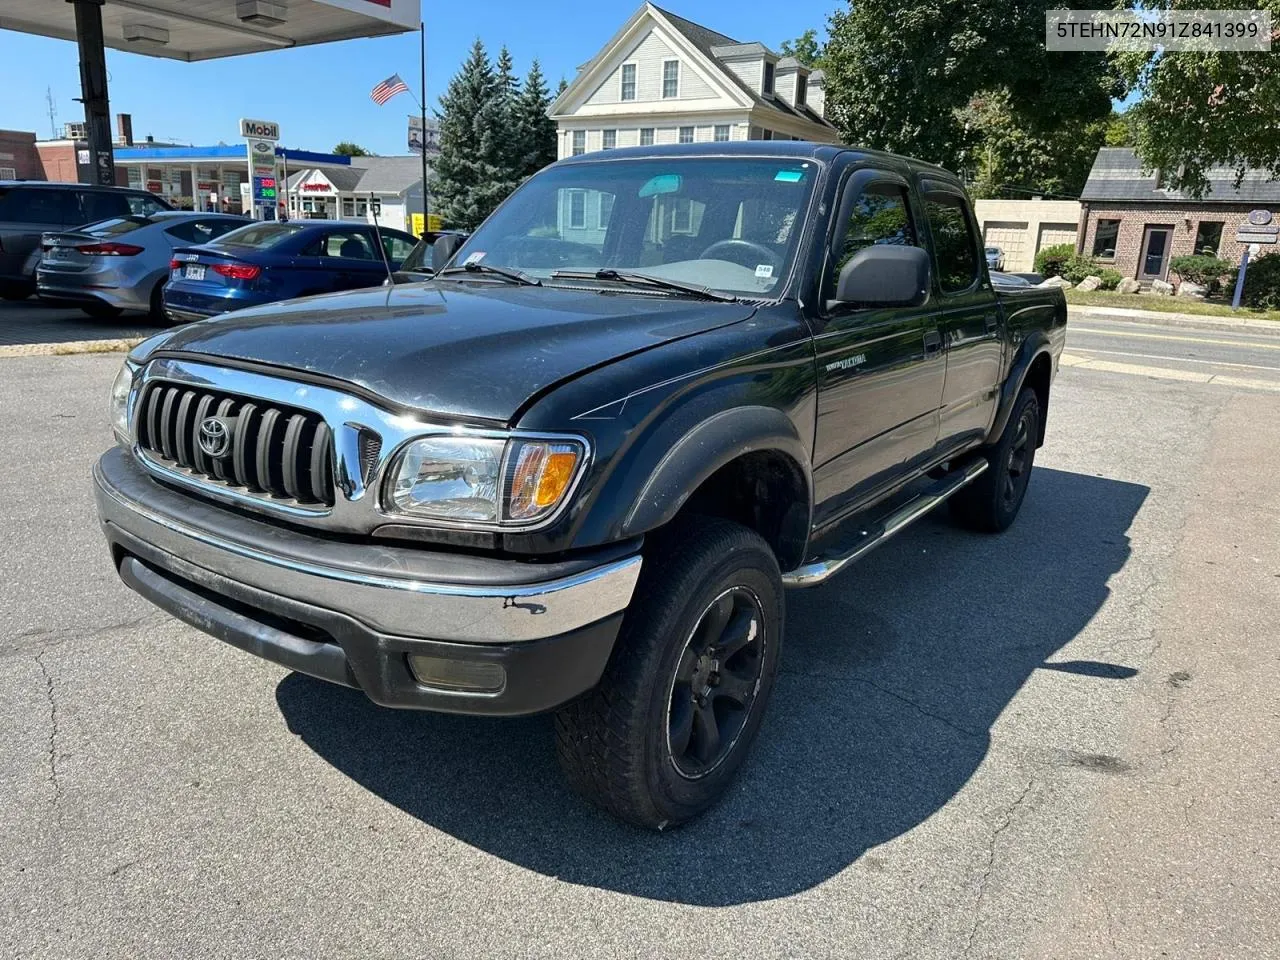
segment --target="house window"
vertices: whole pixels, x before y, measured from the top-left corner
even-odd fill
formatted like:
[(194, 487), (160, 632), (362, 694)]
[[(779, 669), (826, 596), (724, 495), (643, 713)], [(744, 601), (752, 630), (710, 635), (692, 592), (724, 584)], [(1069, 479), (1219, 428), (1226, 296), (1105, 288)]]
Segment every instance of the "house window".
[(771, 96), (774, 92), (775, 66), (773, 63), (767, 61), (764, 63), (763, 84), (763, 93)]
[(679, 128), (678, 139), (678, 143), (694, 143), (694, 126), (683, 126)]
[(680, 64), (678, 60), (668, 60), (663, 62), (663, 75), (662, 98), (677, 98), (679, 94), (679, 80)]
[(354, 198), (350, 197), (346, 197), (341, 200), (342, 206), (342, 216), (346, 218), (350, 218), (355, 216), (355, 205)]
[(715, 125), (713, 138), (715, 142), (726, 142), (730, 140), (730, 129), (728, 124), (722, 125)]
[(583, 130), (576, 130), (572, 132), (572, 146), (571, 155), (576, 156), (584, 154), (586, 147), (586, 132)]
[(1224, 226), (1224, 222), (1216, 221), (1201, 221), (1198, 226), (1194, 249), (1194, 253), (1207, 256), (1217, 256)]
[(807, 91), (807, 77), (802, 74), (798, 74), (796, 84), (795, 102), (797, 106), (801, 106), (805, 104), (805, 100)]
[(1116, 247), (1120, 222), (1119, 220), (1099, 220), (1097, 223), (1092, 251), (1092, 256), (1104, 259), (1114, 259), (1116, 254)]
[(636, 64), (623, 64), (621, 72), (621, 84), (620, 99), (623, 101), (632, 101), (636, 99)]
[(597, 216), (597, 224), (600, 229), (606, 229), (610, 219), (615, 197), (613, 193), (600, 192)]
[(5, 167), (0, 167), (0, 179), (7, 180), (16, 180), (16, 167)]
[(569, 192), (569, 228), (586, 228), (586, 191), (576, 190)]
[(766, 128), (762, 130), (762, 139), (767, 141), (774, 139), (774, 134), (772, 130)]
[(616, 139), (617, 131), (613, 129), (607, 129), (602, 132), (602, 149), (612, 149), (616, 147)]
[(650, 146), (654, 144), (655, 140), (655, 133), (654, 128), (641, 128), (639, 132), (639, 142), (641, 146)]

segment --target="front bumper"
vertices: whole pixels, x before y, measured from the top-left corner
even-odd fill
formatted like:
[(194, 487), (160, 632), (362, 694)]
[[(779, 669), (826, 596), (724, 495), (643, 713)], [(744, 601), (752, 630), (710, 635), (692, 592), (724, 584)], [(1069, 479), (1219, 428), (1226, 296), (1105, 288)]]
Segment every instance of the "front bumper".
[[(642, 565), (634, 543), (590, 556), (544, 564), (324, 539), (232, 512), (178, 492), (153, 480), (129, 453), (117, 447), (103, 455), (93, 471), (100, 519), (118, 571), (128, 585), (172, 614), (226, 642), (300, 672), (360, 689), (381, 705), (476, 714), (516, 715), (551, 709), (595, 686), (604, 669)], [(502, 688), (481, 693), (420, 683), (408, 665), (412, 655), (466, 664), (501, 665)]]

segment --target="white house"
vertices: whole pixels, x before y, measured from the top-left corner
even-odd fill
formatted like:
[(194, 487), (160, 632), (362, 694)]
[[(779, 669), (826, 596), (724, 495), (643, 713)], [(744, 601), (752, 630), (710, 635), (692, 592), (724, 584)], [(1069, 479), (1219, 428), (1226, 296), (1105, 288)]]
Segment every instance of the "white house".
[(838, 132), (824, 119), (825, 93), (823, 71), (806, 68), (793, 58), (782, 58), (758, 42), (742, 43), (645, 2), (594, 58), (580, 68), (577, 76), (549, 109), (558, 129), (558, 156), (564, 157), (597, 150), (636, 145), (759, 139), (788, 139), (838, 142)]
[(291, 174), (287, 182), (288, 209), (291, 217), (310, 217), (371, 222), (375, 212), (382, 226), (403, 230), (409, 230), (411, 214), (423, 212), (421, 160), (418, 156), (399, 157), (354, 157), (350, 167), (338, 169), (304, 168)]

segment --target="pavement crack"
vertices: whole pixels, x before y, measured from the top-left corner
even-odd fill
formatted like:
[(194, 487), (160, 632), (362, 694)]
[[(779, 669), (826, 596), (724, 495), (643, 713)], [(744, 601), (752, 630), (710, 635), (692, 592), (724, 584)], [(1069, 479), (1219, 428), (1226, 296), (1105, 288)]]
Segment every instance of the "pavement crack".
[(964, 956), (970, 956), (978, 929), (981, 924), (982, 909), (985, 899), (987, 886), (995, 865), (996, 851), (1000, 836), (1011, 824), (1017, 811), (1026, 799), (1035, 783), (1035, 777), (1030, 777), (1019, 795), (1007, 809), (1003, 819), (992, 832), (987, 847), (986, 863), (978, 885), (978, 892), (974, 905), (971, 923), (964, 950)]
[(981, 739), (986, 736), (985, 732), (980, 732), (969, 729), (957, 723), (944, 715), (935, 712), (907, 696), (864, 677), (852, 676), (839, 676), (827, 673), (815, 673), (793, 670), (783, 670), (781, 673), (813, 679), (864, 684), (910, 707), (920, 714), (936, 721), (967, 738)]
[(54, 790), (50, 802), (55, 806), (61, 801), (62, 791), (59, 775), (57, 746), (59, 731), (59, 715), (54, 678), (43, 659), (46, 651), (42, 651), (34, 656), (45, 681), (45, 690), (50, 712), (50, 725), (47, 756), (48, 772), (48, 781)]

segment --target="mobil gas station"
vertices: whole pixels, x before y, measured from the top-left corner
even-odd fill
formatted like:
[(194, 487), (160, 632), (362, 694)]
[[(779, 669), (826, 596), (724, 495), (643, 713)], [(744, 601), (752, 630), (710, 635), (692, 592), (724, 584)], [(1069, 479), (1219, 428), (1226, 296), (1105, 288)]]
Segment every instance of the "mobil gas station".
[[(355, 166), (349, 156), (281, 148), (281, 118), (241, 118), (239, 131), (226, 131), (227, 144), (188, 146), (113, 140), (105, 48), (192, 62), (358, 38), (377, 37), (419, 29), (420, 0), (153, 0), (50, 0), (36, 4), (23, 0), (0, 0), (0, 28), (77, 42), (79, 49), (82, 99), (84, 104), (83, 142), (73, 141), (72, 180), (139, 187), (196, 209), (242, 213), (261, 219), (329, 213), (337, 218), (354, 217), (357, 209), (386, 210), (395, 226), (407, 226), (424, 210), (421, 185), (425, 178), (425, 160), (415, 178), (409, 158), (361, 158)], [(307, 199), (287, 194), (286, 184), (301, 173), (312, 196)], [(356, 190), (365, 179), (378, 188), (372, 200), (366, 192), (357, 205)], [(372, 175), (379, 165), (395, 168)]]

